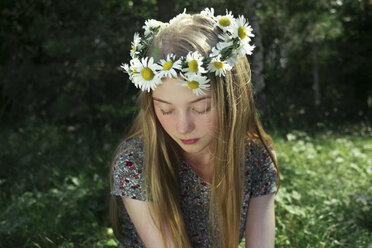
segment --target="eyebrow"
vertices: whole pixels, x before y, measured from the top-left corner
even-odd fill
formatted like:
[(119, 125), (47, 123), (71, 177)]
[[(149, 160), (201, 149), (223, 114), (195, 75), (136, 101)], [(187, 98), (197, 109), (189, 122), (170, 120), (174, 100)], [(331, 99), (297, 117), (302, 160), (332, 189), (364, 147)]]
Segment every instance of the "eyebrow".
[[(192, 101), (188, 102), (191, 103), (195, 103), (205, 99), (209, 99), (212, 97), (208, 96), (205, 96), (201, 97)], [(155, 97), (152, 98), (154, 99), (152, 100), (157, 101), (168, 104), (173, 104), (171, 103), (166, 101)]]

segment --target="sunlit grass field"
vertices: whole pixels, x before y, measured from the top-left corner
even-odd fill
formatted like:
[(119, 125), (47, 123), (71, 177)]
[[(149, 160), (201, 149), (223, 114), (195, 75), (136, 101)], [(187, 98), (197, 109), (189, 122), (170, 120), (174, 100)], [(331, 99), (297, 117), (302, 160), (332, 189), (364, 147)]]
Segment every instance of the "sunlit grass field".
[[(108, 129), (99, 136), (90, 130), (83, 131), (75, 127), (59, 128), (47, 125), (15, 130), (4, 127), (0, 133), (0, 247), (116, 247), (117, 243), (108, 222), (108, 169), (113, 150), (120, 138)], [(364, 123), (358, 125), (306, 131), (293, 130), (288, 132), (272, 129), (271, 134), (277, 146), (281, 178), (281, 185), (276, 198), (276, 247), (355, 247), (372, 248), (372, 128)]]
[(338, 128), (338, 132), (330, 129), (317, 132), (292, 131), (283, 136), (273, 135), (277, 147), (280, 166), (281, 184), (279, 191), (276, 197), (276, 247), (329, 247), (372, 248), (372, 128), (364, 125)]

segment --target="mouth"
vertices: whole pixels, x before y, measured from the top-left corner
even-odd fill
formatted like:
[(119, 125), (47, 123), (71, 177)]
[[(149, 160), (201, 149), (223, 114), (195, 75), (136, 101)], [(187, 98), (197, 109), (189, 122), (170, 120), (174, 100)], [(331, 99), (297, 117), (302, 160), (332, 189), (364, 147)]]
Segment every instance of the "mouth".
[(194, 144), (200, 139), (196, 138), (198, 139), (188, 139), (186, 140), (180, 139), (182, 143), (187, 144)]

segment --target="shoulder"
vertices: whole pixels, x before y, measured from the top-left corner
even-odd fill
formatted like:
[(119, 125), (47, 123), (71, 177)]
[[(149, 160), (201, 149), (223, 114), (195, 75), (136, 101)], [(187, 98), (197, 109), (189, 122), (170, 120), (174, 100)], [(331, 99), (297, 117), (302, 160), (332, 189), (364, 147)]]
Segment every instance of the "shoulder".
[(113, 166), (116, 171), (116, 167), (120, 167), (127, 168), (122, 166), (129, 166), (134, 165), (137, 167), (142, 166), (144, 160), (143, 143), (143, 139), (140, 137), (135, 137), (137, 138), (132, 138), (122, 141), (117, 150), (115, 154)]
[[(268, 160), (272, 160), (269, 152), (266, 148), (261, 142), (256, 140), (248, 139), (246, 142), (245, 149), (245, 153), (247, 160), (253, 160), (257, 161), (258, 160), (264, 162)], [(276, 157), (276, 153), (273, 147), (274, 146), (268, 145), (268, 147), (273, 156)]]
[(135, 167), (137, 168), (142, 167), (144, 159), (143, 142), (143, 138), (141, 137), (136, 137), (134, 138), (127, 139), (123, 141), (122, 141), (118, 148), (116, 153), (115, 156), (113, 166), (114, 166), (113, 170), (119, 169), (123, 170), (127, 168), (128, 167)]
[[(245, 165), (246, 175), (248, 176), (247, 180), (251, 183), (253, 197), (275, 192), (276, 191), (277, 177), (277, 170), (271, 157), (269, 152), (266, 148), (260, 141), (248, 140), (245, 149), (246, 162)], [(275, 151), (273, 147), (269, 146), (270, 151), (274, 157), (275, 155)]]
[(117, 150), (113, 163), (112, 167), (113, 173), (113, 194), (134, 199), (144, 199), (143, 188), (144, 185), (143, 172), (144, 155), (143, 150), (143, 138), (130, 138), (132, 139), (127, 139), (122, 142)]
[(124, 153), (137, 152), (143, 152), (143, 138), (141, 137), (135, 137), (133, 138), (125, 139), (125, 140), (121, 142), (118, 149), (117, 150), (116, 156), (121, 155)]

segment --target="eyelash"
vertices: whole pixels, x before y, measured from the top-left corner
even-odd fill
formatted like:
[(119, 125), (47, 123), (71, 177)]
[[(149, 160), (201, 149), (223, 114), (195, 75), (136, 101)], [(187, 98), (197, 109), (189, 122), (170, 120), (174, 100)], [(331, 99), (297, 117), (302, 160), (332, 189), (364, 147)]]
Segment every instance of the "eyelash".
[(168, 111), (168, 112), (161, 110), (162, 114), (164, 115), (168, 115), (172, 113), (174, 111)]
[[(196, 113), (201, 115), (206, 113), (210, 111), (210, 107), (207, 108), (203, 111), (199, 112), (201, 111), (197, 111), (194, 109), (192, 110), (196, 112)], [(166, 111), (161, 110), (161, 113), (164, 115), (169, 115), (173, 113), (173, 110), (171, 111), (166, 112)]]
[(196, 113), (202, 115), (200, 114), (204, 114), (210, 111), (210, 107), (207, 108), (203, 111), (199, 112), (199, 111), (194, 110)]

